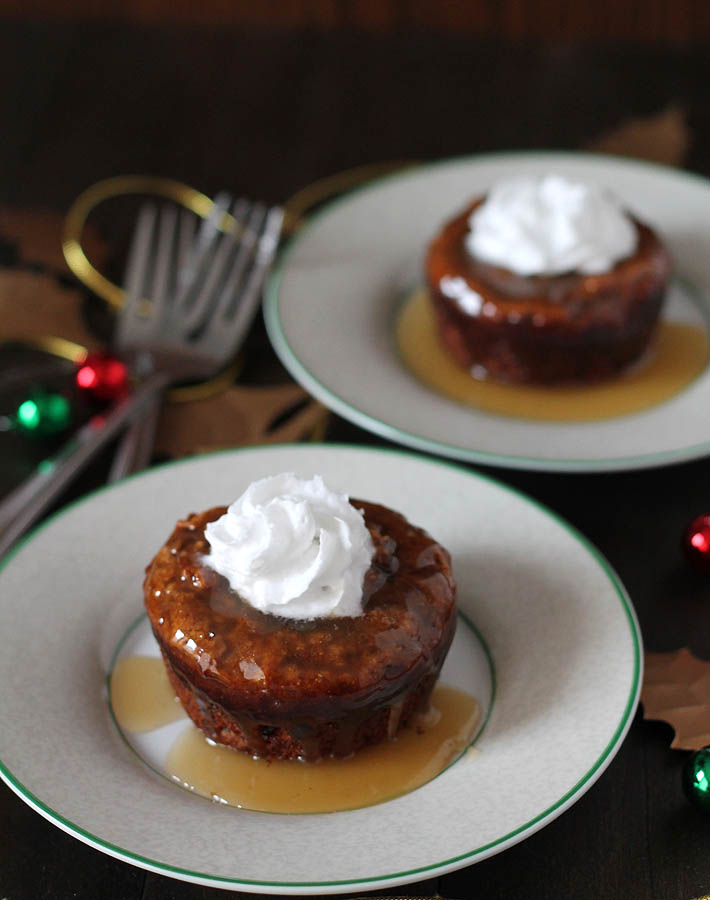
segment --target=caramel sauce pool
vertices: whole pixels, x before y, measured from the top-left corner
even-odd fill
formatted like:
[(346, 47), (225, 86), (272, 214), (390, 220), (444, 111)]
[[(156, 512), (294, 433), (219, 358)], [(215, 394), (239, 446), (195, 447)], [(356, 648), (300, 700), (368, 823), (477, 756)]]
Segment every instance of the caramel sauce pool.
[(161, 658), (135, 656), (118, 659), (111, 676), (110, 693), (111, 704), (116, 720), (122, 729), (132, 732), (142, 732), (156, 729), (186, 716), (183, 709), (176, 697), (168, 679)]
[(698, 377), (708, 364), (708, 336), (702, 328), (690, 324), (662, 320), (653, 347), (643, 361), (615, 379), (588, 386), (543, 387), (524, 385), (511, 385), (476, 379), (451, 360), (438, 341), (436, 325), (425, 288), (419, 288), (407, 298), (400, 311), (396, 325), (397, 346), (404, 363), (421, 382), (455, 401), (486, 412), (541, 421), (590, 421), (626, 415), (646, 409), (667, 400)]
[[(165, 768), (169, 776), (182, 785), (208, 798), (231, 805), (264, 812), (289, 813), (333, 812), (376, 804), (406, 793), (428, 782), (458, 757), (468, 746), (480, 719), (480, 707), (474, 698), (452, 687), (436, 684), (429, 709), (414, 725), (402, 730), (396, 739), (363, 750), (348, 759), (329, 759), (314, 763), (295, 761), (265, 761), (211, 742), (190, 723), (175, 741), (168, 754)], [(160, 727), (184, 715), (171, 690), (161, 659), (147, 657), (127, 657), (118, 661), (112, 673), (110, 687), (111, 703), (117, 723), (124, 731), (145, 732)]]

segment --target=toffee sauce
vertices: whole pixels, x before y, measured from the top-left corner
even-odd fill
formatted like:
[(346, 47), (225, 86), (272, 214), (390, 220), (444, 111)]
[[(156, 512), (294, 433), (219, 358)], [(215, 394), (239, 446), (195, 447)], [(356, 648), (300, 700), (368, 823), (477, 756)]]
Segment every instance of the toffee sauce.
[[(416, 789), (432, 779), (461, 755), (469, 744), (480, 720), (480, 707), (474, 698), (452, 687), (437, 683), (432, 694), (428, 712), (418, 715), (395, 738), (364, 749), (348, 759), (328, 758), (313, 764), (298, 760), (265, 761), (233, 749), (215, 744), (191, 724), (178, 736), (169, 751), (165, 765), (166, 772), (173, 780), (192, 791), (215, 801), (256, 811), (283, 813), (335, 812), (380, 803)], [(150, 732), (183, 714), (171, 688), (163, 663), (159, 658), (127, 657), (117, 663), (111, 677), (111, 704), (119, 727), (128, 732)]]
[(399, 352), (406, 366), (422, 383), (455, 401), (488, 413), (539, 421), (592, 421), (632, 414), (664, 402), (687, 386), (705, 370), (708, 364), (708, 336), (702, 328), (689, 324), (661, 320), (654, 344), (642, 360), (623, 374), (596, 384), (558, 387), (508, 384), (475, 378), (453, 361), (439, 342), (434, 314), (425, 288), (419, 288), (405, 300), (396, 322), (396, 339)]

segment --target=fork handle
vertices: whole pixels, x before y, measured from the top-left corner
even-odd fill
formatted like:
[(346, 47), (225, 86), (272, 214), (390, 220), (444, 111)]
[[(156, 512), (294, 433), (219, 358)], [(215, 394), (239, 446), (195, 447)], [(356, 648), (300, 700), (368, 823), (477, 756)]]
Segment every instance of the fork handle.
[(111, 438), (149, 403), (153, 397), (165, 388), (168, 380), (164, 374), (156, 373), (148, 378), (134, 393), (120, 402), (107, 414), (95, 415), (53, 456), (44, 461), (30, 477), (4, 499), (0, 505), (0, 558), (4, 555), (27, 529), (31, 527), (58, 495)]
[(154, 445), (158, 419), (160, 414), (161, 400), (162, 391), (156, 390), (150, 400), (146, 402), (140, 413), (136, 414), (128, 425), (118, 444), (107, 478), (108, 483), (112, 483), (147, 467), (150, 461)]

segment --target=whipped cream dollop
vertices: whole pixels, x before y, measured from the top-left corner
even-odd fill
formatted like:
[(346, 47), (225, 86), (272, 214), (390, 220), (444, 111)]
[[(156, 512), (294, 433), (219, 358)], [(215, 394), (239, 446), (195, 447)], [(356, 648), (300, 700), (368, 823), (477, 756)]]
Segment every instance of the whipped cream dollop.
[(290, 472), (257, 480), (229, 507), (226, 514), (206, 526), (205, 535), (211, 549), (204, 562), (226, 578), (243, 600), (262, 612), (293, 619), (360, 615), (363, 611), (362, 596), (363, 579), (374, 553), (374, 547), (362, 513), (351, 505), (346, 495), (332, 492), (318, 475), (305, 480)]
[(571, 181), (560, 175), (550, 174), (539, 178), (520, 178), (500, 183), (492, 188), (485, 200), (470, 216), (465, 245), (470, 254), (483, 262), (502, 267), (523, 276), (541, 275), (548, 276), (571, 272), (598, 274), (609, 271), (618, 261), (632, 255), (637, 245), (637, 229), (613, 197), (595, 185)]

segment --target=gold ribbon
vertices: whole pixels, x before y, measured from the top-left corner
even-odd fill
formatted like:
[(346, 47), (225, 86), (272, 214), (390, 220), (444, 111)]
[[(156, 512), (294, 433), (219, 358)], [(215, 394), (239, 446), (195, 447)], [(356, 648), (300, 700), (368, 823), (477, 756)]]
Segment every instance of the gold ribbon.
[[(203, 218), (209, 217), (216, 205), (211, 198), (190, 186), (168, 178), (145, 175), (126, 175), (112, 177), (96, 183), (85, 190), (75, 200), (67, 213), (63, 227), (62, 248), (67, 265), (78, 280), (118, 313), (125, 301), (124, 290), (100, 272), (89, 259), (82, 244), (83, 231), (91, 214), (101, 203), (121, 197), (137, 195), (149, 195), (172, 201)], [(357, 167), (319, 180), (303, 188), (291, 196), (284, 205), (284, 234), (293, 234), (303, 223), (309, 211), (331, 198), (373, 179), (413, 164), (398, 161)], [(242, 363), (238, 360), (209, 381), (172, 389), (168, 395), (170, 401), (186, 402), (205, 398), (226, 389), (233, 381)], [(83, 348), (54, 338), (50, 352), (76, 361)], [(230, 214), (226, 213), (218, 226), (224, 232), (236, 231), (240, 226)]]
[[(170, 200), (204, 218), (208, 217), (214, 208), (214, 201), (204, 194), (182, 183), (165, 178), (153, 176), (128, 175), (109, 178), (94, 184), (79, 195), (70, 208), (65, 218), (62, 248), (67, 264), (77, 279), (116, 310), (124, 305), (124, 290), (112, 282), (96, 269), (86, 255), (81, 242), (84, 228), (91, 212), (99, 205), (107, 200), (129, 195), (151, 195)], [(231, 215), (226, 213), (219, 227), (224, 231), (235, 231), (238, 225)]]
[[(77, 279), (117, 311), (124, 304), (124, 291), (95, 268), (88, 258), (82, 246), (83, 230), (90, 215), (98, 205), (108, 200), (131, 195), (151, 195), (170, 200), (203, 218), (208, 218), (214, 208), (213, 200), (196, 189), (175, 180), (154, 176), (129, 175), (108, 178), (93, 185), (80, 194), (69, 209), (65, 219), (62, 243), (63, 253), (68, 266)], [(357, 167), (319, 180), (297, 191), (284, 204), (284, 232), (288, 235), (296, 231), (303, 222), (308, 212), (325, 201), (375, 178), (414, 164), (398, 161)], [(226, 232), (237, 230), (239, 226), (232, 216), (226, 213), (219, 227)]]

